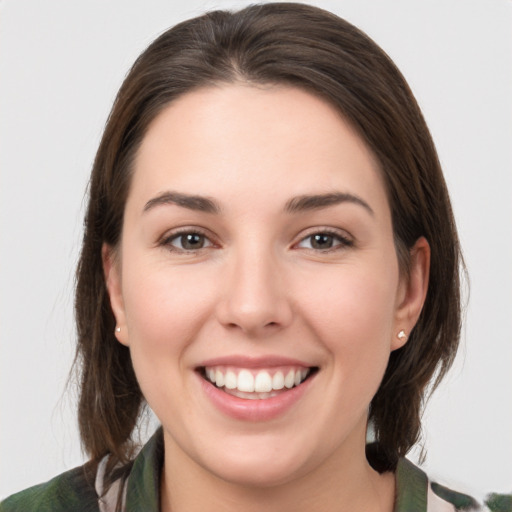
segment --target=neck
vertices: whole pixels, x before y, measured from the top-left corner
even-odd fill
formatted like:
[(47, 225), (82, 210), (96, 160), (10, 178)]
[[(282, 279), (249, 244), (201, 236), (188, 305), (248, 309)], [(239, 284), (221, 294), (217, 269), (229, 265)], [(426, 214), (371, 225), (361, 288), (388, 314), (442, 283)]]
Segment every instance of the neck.
[(306, 473), (275, 485), (254, 485), (237, 482), (231, 482), (221, 478), (199, 465), (184, 453), (171, 441), (166, 438), (165, 449), (165, 460), (161, 483), (161, 512), (201, 512), (205, 510), (211, 511), (236, 512), (243, 510), (248, 512), (294, 510), (294, 512), (392, 512), (394, 507), (395, 485), (395, 478), (393, 473), (379, 474), (369, 466), (364, 453), (364, 442), (360, 451), (349, 450), (344, 453), (335, 453), (320, 465)]

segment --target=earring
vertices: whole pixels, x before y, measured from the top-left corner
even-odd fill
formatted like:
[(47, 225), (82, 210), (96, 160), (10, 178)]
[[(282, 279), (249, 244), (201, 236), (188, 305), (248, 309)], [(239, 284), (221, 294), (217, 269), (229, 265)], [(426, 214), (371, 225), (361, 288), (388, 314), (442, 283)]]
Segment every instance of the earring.
[(404, 330), (400, 330), (397, 335), (397, 338), (402, 341), (408, 338)]
[(121, 328), (118, 326), (116, 326), (115, 331), (116, 333), (120, 333), (121, 332)]

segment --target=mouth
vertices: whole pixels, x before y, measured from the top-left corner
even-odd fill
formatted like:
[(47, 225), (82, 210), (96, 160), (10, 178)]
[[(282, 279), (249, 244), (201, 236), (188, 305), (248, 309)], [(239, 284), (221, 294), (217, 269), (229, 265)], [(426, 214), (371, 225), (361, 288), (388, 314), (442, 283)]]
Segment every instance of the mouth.
[(300, 386), (318, 372), (318, 367), (288, 366), (259, 369), (253, 368), (243, 368), (231, 366), (217, 365), (213, 366), (202, 366), (197, 369), (200, 376), (206, 381), (225, 393), (234, 397), (249, 400), (267, 400), (281, 395)]

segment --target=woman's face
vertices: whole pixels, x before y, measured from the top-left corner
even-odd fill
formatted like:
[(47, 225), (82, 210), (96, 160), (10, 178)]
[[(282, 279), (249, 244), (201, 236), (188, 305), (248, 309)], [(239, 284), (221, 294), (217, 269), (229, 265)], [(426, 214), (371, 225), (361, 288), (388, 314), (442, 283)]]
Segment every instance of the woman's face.
[(368, 406), (382, 379), (391, 351), (403, 344), (396, 333), (412, 328), (424, 296), (426, 250), (419, 248), (419, 271), (413, 269), (411, 281), (401, 281), (393, 239), (390, 210), (378, 165), (361, 139), (328, 103), (299, 89), (273, 86), (258, 88), (246, 85), (228, 85), (203, 89), (184, 95), (165, 109), (151, 124), (136, 158), (134, 176), (126, 206), (119, 259), (112, 258), (107, 247), (104, 252), (105, 270), (113, 309), (121, 331), (116, 334), (120, 342), (129, 346), (136, 374), (145, 398), (163, 425), (167, 458), (182, 470), (187, 466), (232, 482), (272, 486), (350, 460), (363, 460)]

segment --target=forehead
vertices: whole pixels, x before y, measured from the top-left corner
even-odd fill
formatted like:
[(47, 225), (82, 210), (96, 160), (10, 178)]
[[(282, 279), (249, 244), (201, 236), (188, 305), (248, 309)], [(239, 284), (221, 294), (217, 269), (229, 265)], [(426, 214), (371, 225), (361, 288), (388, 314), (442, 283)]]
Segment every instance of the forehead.
[(231, 84), (200, 89), (181, 96), (164, 109), (149, 126), (135, 160), (135, 172), (129, 201), (135, 197), (142, 201), (167, 189), (202, 195), (224, 195), (227, 201), (244, 196), (253, 202), (261, 191), (266, 200), (286, 201), (286, 197), (309, 193), (324, 193), (333, 190), (362, 193), (374, 201), (387, 203), (380, 171), (376, 159), (356, 132), (329, 103), (299, 88), (280, 86), (256, 87), (244, 84)]

